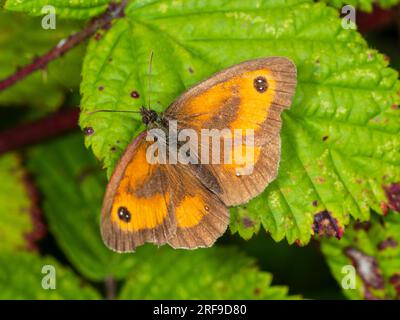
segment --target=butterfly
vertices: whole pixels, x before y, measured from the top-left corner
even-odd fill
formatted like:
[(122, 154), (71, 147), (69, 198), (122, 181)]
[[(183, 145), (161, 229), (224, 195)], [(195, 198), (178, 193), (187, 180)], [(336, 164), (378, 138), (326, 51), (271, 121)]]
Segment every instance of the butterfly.
[[(180, 96), (161, 114), (143, 107), (140, 112), (147, 129), (139, 134), (126, 149), (108, 183), (103, 201), (101, 219), (101, 232), (104, 243), (113, 250), (119, 252), (131, 252), (141, 245), (148, 242), (158, 245), (168, 244), (174, 248), (192, 249), (211, 246), (226, 230), (230, 220), (228, 207), (243, 204), (263, 192), (268, 184), (276, 178), (280, 160), (280, 148), (281, 112), (290, 107), (296, 86), (297, 78), (296, 66), (290, 59), (283, 57), (270, 57), (251, 60), (235, 65), (217, 73), (186, 91)], [(189, 128), (199, 133), (204, 129), (253, 129), (253, 154), (252, 163), (253, 171), (249, 174), (240, 174), (243, 164), (235, 162), (227, 163), (149, 163), (145, 153), (154, 142), (147, 140), (151, 128), (159, 128), (167, 132), (167, 124), (171, 121), (176, 121), (178, 129)]]

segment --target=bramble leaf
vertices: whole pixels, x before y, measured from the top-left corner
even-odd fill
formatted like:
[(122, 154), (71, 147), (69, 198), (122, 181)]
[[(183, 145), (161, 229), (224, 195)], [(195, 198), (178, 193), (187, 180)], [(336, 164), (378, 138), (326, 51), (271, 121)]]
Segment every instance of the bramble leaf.
[[(2, 251), (0, 255), (0, 288), (8, 288), (5, 290), (0, 290), (0, 300), (7, 299), (19, 300), (32, 299), (100, 299), (101, 297), (95, 289), (83, 283), (73, 272), (62, 266), (54, 259), (50, 257), (41, 257), (33, 253), (12, 252)], [(44, 281), (45, 286), (51, 284), (55, 284), (55, 289), (46, 289), (42, 287), (42, 281)], [(53, 271), (55, 271), (55, 283), (49, 279), (43, 279), (47, 276), (51, 276)]]
[[(351, 299), (400, 299), (400, 215), (392, 212), (387, 216), (381, 218), (374, 214), (369, 222), (352, 222), (345, 235), (339, 242), (337, 239), (323, 239), (321, 247), (333, 274), (338, 282), (342, 287), (344, 294)], [(351, 287), (350, 273), (348, 265), (354, 265), (356, 273), (355, 287)]]
[(38, 238), (43, 235), (43, 231), (38, 221), (34, 221), (37, 208), (33, 198), (31, 199), (27, 189), (26, 173), (21, 165), (21, 161), (16, 154), (9, 153), (0, 157), (0, 241), (0, 251), (16, 249), (25, 249), (32, 248), (33, 243), (29, 242)]
[[(20, 67), (32, 62), (38, 55), (43, 54), (59, 43), (60, 40), (82, 27), (81, 24), (68, 22), (58, 22), (56, 30), (46, 30), (42, 28), (40, 19), (28, 17), (24, 15), (0, 11), (0, 28), (2, 31), (0, 35), (0, 80), (12, 74)], [(7, 106), (16, 105), (24, 107), (35, 107), (41, 110), (50, 110), (60, 106), (64, 100), (65, 92), (75, 90), (78, 88), (80, 80), (80, 71), (84, 49), (84, 45), (72, 50), (62, 57), (50, 63), (47, 68), (30, 75), (10, 88), (0, 92), (0, 106)]]
[(397, 72), (387, 67), (388, 63), (381, 54), (370, 48), (358, 32), (342, 28), (338, 11), (323, 4), (307, 0), (241, 1), (184, 1), (141, 1), (131, 2), (125, 10), (125, 17), (115, 21), (111, 29), (104, 33), (101, 39), (91, 39), (83, 66), (81, 128), (93, 128), (94, 133), (86, 138), (86, 145), (92, 148), (96, 157), (102, 160), (110, 175), (126, 146), (143, 127), (136, 114), (100, 113), (88, 115), (87, 111), (104, 109), (119, 110), (138, 110), (140, 106), (149, 104), (148, 73), (150, 52), (154, 51), (151, 94), (151, 107), (158, 111), (164, 110), (184, 90), (225, 67), (254, 57), (286, 56), (294, 60), (298, 70), (298, 86), (291, 109), (283, 113), (282, 154), (278, 178), (258, 197), (242, 208), (241, 216), (245, 216), (245, 209), (254, 222), (250, 230), (244, 230), (243, 219), (232, 219), (231, 230), (241, 230), (247, 239), (262, 224), (277, 242), (286, 237), (289, 243), (306, 244), (312, 236), (314, 215), (327, 210), (342, 230), (349, 221), (349, 215), (361, 219), (368, 219), (370, 207), (379, 212), (381, 203), (387, 201), (383, 186), (400, 180), (400, 114), (398, 109), (400, 85)]
[[(166, 247), (158, 248), (146, 246), (138, 249), (135, 255), (137, 261), (134, 270), (128, 279), (120, 294), (120, 299), (264, 299), (268, 300), (298, 298), (294, 296), (288, 296), (288, 291), (286, 287), (278, 286), (271, 286), (272, 276), (268, 273), (260, 271), (256, 268), (253, 260), (233, 248), (219, 247), (207, 249), (200, 249), (193, 251), (176, 250)], [(171, 291), (171, 283), (174, 283), (174, 289)]]
[(71, 262), (83, 275), (92, 280), (102, 280), (109, 277), (113, 277), (117, 279), (123, 278), (132, 268), (132, 255), (123, 255), (112, 252), (104, 244), (100, 235), (100, 215), (102, 199), (105, 188), (106, 179), (90, 153), (84, 149), (82, 135), (74, 134), (36, 147), (29, 152), (28, 166), (37, 178), (37, 183), (43, 195), (43, 206), (50, 230), (61, 248)]
[(53, 0), (23, 0), (25, 1), (17, 0), (7, 0), (5, 4), (4, 8), (11, 11), (24, 12), (34, 16), (44, 16), (50, 12), (44, 8), (49, 5), (55, 8), (55, 13), (57, 18), (84, 19), (97, 15), (105, 11), (110, 0)]

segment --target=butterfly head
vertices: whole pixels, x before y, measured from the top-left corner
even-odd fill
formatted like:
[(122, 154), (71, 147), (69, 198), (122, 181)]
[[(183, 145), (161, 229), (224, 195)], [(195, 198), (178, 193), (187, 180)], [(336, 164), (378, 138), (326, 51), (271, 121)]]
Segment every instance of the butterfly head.
[(142, 122), (148, 127), (152, 127), (161, 122), (161, 118), (159, 114), (155, 111), (144, 107), (141, 107), (140, 112), (142, 118)]

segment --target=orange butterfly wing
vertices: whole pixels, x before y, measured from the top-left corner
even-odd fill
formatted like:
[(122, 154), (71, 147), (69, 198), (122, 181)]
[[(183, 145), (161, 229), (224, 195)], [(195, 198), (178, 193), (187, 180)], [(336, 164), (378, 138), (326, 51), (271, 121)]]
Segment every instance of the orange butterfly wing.
[(191, 168), (179, 165), (161, 164), (150, 164), (146, 157), (146, 150), (152, 144), (144, 139), (146, 132), (144, 132), (128, 147), (116, 168), (108, 184), (103, 203), (101, 228), (103, 240), (109, 248), (119, 252), (125, 252), (134, 251), (137, 246), (149, 242), (161, 245), (167, 243), (176, 248), (189, 248), (206, 247), (212, 245), (219, 236), (225, 232), (229, 222), (229, 211), (217, 196), (202, 185), (192, 174)]
[(146, 160), (146, 149), (151, 144), (144, 139), (147, 132), (143, 132), (129, 145), (116, 168), (108, 184), (103, 203), (101, 229), (103, 239), (107, 246), (118, 252), (134, 251), (137, 246), (150, 242), (160, 245), (166, 243), (169, 238), (175, 234), (176, 225), (174, 212), (171, 206), (171, 189), (169, 183), (168, 173), (163, 165), (151, 164)]
[(172, 195), (172, 200), (175, 212), (175, 216), (177, 225), (176, 229), (176, 233), (168, 242), (172, 247), (177, 248), (193, 249), (200, 247), (210, 247), (225, 231), (229, 223), (229, 213), (228, 209), (218, 197), (208, 189), (193, 175), (193, 168), (177, 164), (173, 166), (175, 181), (174, 185), (175, 189)]
[[(243, 130), (242, 133), (234, 133), (233, 138), (242, 138), (243, 143), (235, 146), (230, 156), (232, 164), (212, 164), (206, 165), (219, 181), (223, 192), (217, 194), (227, 206), (244, 203), (262, 192), (271, 181), (276, 177), (279, 165), (280, 155), (280, 146), (281, 112), (290, 106), (296, 85), (296, 67), (290, 59), (279, 57), (273, 57), (252, 60), (234, 66), (215, 75), (194, 87), (182, 95), (166, 112), (166, 118), (170, 120), (177, 120), (179, 129), (192, 128), (199, 132), (203, 129), (216, 129)], [(246, 151), (245, 134), (248, 129), (253, 130), (254, 145), (248, 147), (250, 158), (242, 157), (242, 162), (234, 160), (234, 152)], [(223, 145), (223, 138), (221, 138), (221, 150)], [(201, 149), (198, 156), (201, 157)]]
[[(254, 159), (244, 167), (242, 163), (202, 165), (198, 166), (188, 165), (150, 164), (146, 159), (146, 151), (150, 143), (144, 140), (146, 132), (142, 133), (126, 150), (108, 184), (102, 208), (102, 234), (104, 242), (112, 249), (121, 252), (132, 251), (138, 246), (146, 242), (151, 242), (159, 245), (167, 243), (176, 248), (193, 248), (210, 246), (227, 228), (229, 221), (229, 213), (226, 206), (244, 203), (264, 190), (268, 183), (275, 178), (279, 164), (280, 146), (281, 111), (290, 106), (296, 83), (296, 69), (292, 62), (285, 58), (268, 58), (249, 61), (232, 67), (215, 75), (184, 93), (165, 113), (166, 120), (178, 120), (178, 128), (192, 128), (198, 131), (202, 129), (254, 129)], [(253, 173), (248, 175), (240, 174), (249, 165), (254, 166)], [(243, 150), (244, 144), (235, 147)], [(263, 80), (255, 83), (255, 79)]]

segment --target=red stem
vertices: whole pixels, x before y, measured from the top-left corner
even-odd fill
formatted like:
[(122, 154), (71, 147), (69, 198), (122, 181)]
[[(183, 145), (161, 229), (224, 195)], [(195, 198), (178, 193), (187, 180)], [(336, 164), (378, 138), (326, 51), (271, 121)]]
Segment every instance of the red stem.
[(49, 62), (61, 56), (65, 53), (84, 41), (94, 34), (98, 29), (102, 28), (106, 29), (113, 19), (123, 16), (127, 0), (123, 0), (120, 4), (111, 3), (105, 13), (91, 20), (87, 27), (70, 36), (64, 41), (59, 42), (59, 44), (43, 55), (35, 59), (29, 64), (17, 70), (15, 73), (0, 81), (0, 91), (4, 90), (12, 85), (28, 76), (30, 74), (37, 70), (42, 69), (47, 66)]
[(66, 109), (62, 109), (46, 117), (33, 122), (21, 125), (0, 133), (0, 154), (32, 144), (43, 141), (43, 140), (57, 136), (61, 134), (78, 128), (79, 108), (70, 108)]
[(364, 33), (376, 30), (382, 28), (395, 22), (396, 20), (396, 13), (398, 6), (390, 9), (383, 9), (376, 5), (374, 5), (374, 9), (371, 13), (367, 13), (361, 12), (357, 13), (357, 25), (360, 32)]

